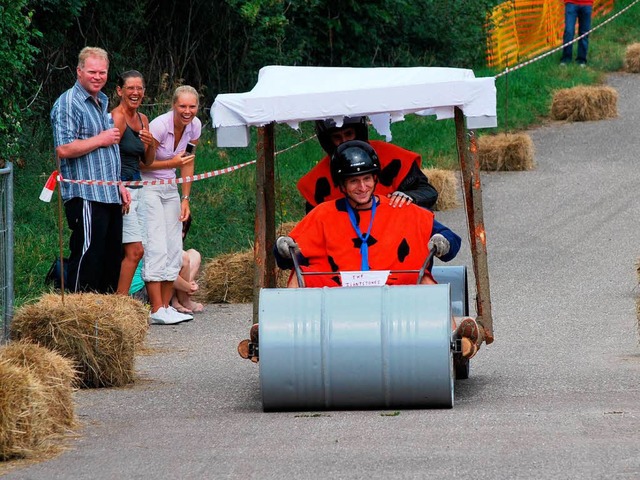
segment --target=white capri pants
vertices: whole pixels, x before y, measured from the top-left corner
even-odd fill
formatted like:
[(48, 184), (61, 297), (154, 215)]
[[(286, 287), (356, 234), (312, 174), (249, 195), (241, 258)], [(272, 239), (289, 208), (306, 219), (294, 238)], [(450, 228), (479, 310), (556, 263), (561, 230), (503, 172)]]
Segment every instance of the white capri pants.
[(128, 188), (131, 198), (130, 208), (128, 213), (123, 215), (123, 234), (122, 243), (124, 244), (138, 242), (142, 242), (144, 238), (144, 226), (142, 218), (142, 204), (139, 199), (142, 194), (142, 189), (136, 188), (137, 189)]
[(182, 224), (179, 219), (181, 210), (180, 199), (177, 185), (145, 185), (140, 196), (140, 201), (143, 205), (140, 212), (145, 228), (143, 243), (144, 249), (144, 261), (142, 271), (142, 277), (145, 282), (164, 281), (173, 281), (178, 277), (182, 264)]

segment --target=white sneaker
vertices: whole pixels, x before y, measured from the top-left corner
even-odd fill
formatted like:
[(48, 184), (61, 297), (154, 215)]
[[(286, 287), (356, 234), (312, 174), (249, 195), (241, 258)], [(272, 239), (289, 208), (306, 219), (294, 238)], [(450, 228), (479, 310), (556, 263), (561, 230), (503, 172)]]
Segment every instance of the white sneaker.
[(149, 323), (153, 325), (168, 325), (180, 323), (183, 321), (173, 317), (169, 315), (167, 311), (163, 306), (155, 312), (150, 313), (149, 318)]
[(176, 323), (185, 322), (187, 322), (193, 320), (193, 315), (191, 314), (187, 314), (179, 312), (173, 307), (169, 306), (165, 308), (166, 311), (168, 316), (173, 319), (178, 319)]

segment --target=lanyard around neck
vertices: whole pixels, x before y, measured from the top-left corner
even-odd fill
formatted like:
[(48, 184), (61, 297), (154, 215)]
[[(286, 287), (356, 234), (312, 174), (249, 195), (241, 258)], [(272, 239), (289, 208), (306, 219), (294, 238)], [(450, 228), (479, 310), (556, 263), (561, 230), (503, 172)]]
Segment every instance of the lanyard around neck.
[(356, 220), (355, 212), (347, 198), (345, 198), (348, 213), (350, 221), (356, 233), (362, 242), (360, 246), (361, 260), (361, 271), (369, 271), (368, 256), (368, 241), (372, 227), (376, 209), (376, 201), (375, 196), (372, 196), (372, 201), (371, 216), (368, 228), (366, 234), (363, 235)]

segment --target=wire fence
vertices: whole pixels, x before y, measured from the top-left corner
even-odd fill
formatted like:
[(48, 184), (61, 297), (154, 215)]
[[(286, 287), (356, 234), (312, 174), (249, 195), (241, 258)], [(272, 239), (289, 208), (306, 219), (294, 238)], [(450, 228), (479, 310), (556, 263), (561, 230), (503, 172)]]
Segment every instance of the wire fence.
[(13, 267), (14, 253), (14, 232), (13, 209), (13, 163), (7, 162), (6, 166), (0, 169), (0, 297), (2, 317), (2, 339), (0, 339), (0, 343), (7, 343), (9, 336), (9, 330), (13, 314), (14, 292), (14, 271)]

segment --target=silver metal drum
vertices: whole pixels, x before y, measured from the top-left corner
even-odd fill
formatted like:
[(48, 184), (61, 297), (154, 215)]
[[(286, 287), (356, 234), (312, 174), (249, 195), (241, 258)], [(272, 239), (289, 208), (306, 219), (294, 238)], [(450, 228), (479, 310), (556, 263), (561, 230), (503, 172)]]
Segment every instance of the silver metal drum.
[(260, 292), (259, 317), (260, 378), (263, 407), (265, 411), (355, 408), (453, 407), (454, 377), (452, 370), (450, 285), (432, 285), (332, 288), (265, 289)]
[(468, 293), (467, 271), (465, 266), (447, 266), (434, 266), (431, 270), (432, 275), (438, 284), (443, 284), (447, 283), (451, 285), (451, 306), (453, 316), (469, 316)]

